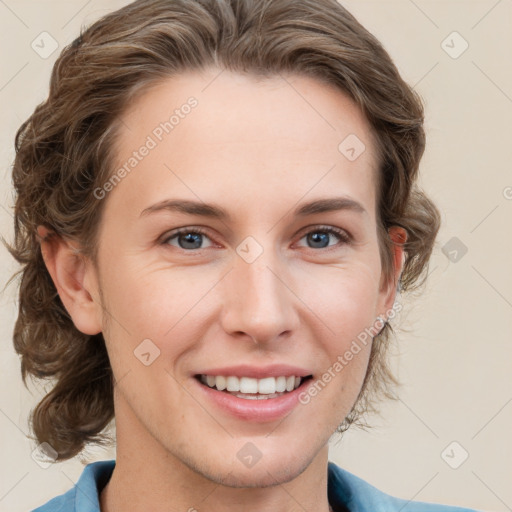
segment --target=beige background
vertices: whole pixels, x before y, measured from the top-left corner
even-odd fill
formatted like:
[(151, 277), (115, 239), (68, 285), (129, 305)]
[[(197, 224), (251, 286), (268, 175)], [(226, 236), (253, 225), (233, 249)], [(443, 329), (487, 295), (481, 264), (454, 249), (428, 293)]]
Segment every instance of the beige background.
[[(430, 281), (424, 294), (407, 307), (400, 324), (410, 332), (399, 331), (394, 360), (403, 384), (399, 402), (385, 404), (372, 432), (349, 431), (341, 442), (331, 446), (330, 459), (384, 491), (408, 499), (446, 503), (492, 511), (512, 511), (512, 385), (510, 375), (512, 356), (512, 171), (512, 126), (512, 0), (447, 1), (413, 0), (380, 1), (348, 0), (341, 2), (385, 44), (406, 79), (422, 94), (427, 110), (428, 148), (422, 165), (422, 184), (443, 211), (443, 225), (431, 265)], [(10, 239), (12, 231), (10, 169), (15, 131), (46, 94), (51, 66), (61, 48), (76, 37), (79, 27), (128, 2), (117, 0), (6, 0), (0, 2), (1, 73), (0, 78), (1, 143), (0, 220), (3, 235)], [(0, 427), (1, 431), (0, 511), (28, 511), (70, 488), (84, 468), (78, 459), (43, 469), (30, 457), (35, 445), (25, 437), (28, 413), (44, 389), (33, 384), (28, 392), (22, 385), (18, 358), (13, 349), (11, 335), (16, 312), (16, 288), (10, 285), (0, 297), (1, 377)], [(31, 42), (45, 30), (59, 43), (59, 50), (44, 60), (31, 47)], [(441, 43), (455, 30), (470, 46), (458, 59), (448, 56)], [(469, 249), (456, 263), (449, 260), (441, 250), (454, 236)], [(0, 247), (0, 278), (2, 286), (16, 268), (7, 251)], [(115, 457), (115, 451), (92, 450), (88, 461)], [(454, 35), (446, 39), (452, 53), (462, 48), (463, 40)], [(470, 456), (457, 470), (450, 467), (459, 461), (464, 449)], [(454, 440), (459, 444), (443, 452)]]

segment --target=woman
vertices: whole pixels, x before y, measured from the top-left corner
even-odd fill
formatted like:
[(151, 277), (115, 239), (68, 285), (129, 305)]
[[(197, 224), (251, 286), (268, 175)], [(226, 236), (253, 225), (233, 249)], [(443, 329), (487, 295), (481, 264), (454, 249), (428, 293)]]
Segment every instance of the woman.
[(54, 67), (49, 97), (19, 129), (13, 175), (16, 191), (16, 238), (11, 252), (23, 266), (19, 312), (14, 335), (15, 348), (22, 357), (22, 376), (54, 377), (57, 383), (32, 413), (32, 428), (43, 453), (58, 462), (79, 454), (88, 443), (105, 442), (105, 429), (115, 417), (117, 460), (89, 464), (74, 488), (37, 509), (41, 511), (236, 510), (351, 510), (463, 510), (393, 498), (327, 460), (330, 436), (364, 420), (362, 415), (391, 393), (395, 381), (384, 360), (393, 318), (401, 306), (396, 295), (421, 285), (439, 226), (439, 211), (415, 183), (425, 143), (422, 105), (377, 40), (334, 0), (145, 0), (132, 3), (95, 23), (62, 53)]

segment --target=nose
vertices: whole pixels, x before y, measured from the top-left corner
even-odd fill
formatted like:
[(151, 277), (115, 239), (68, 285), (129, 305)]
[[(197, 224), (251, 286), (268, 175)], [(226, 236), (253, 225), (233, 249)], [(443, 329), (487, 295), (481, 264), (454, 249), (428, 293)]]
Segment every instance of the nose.
[(270, 250), (266, 250), (254, 261), (250, 264), (236, 254), (234, 266), (224, 282), (224, 307), (221, 320), (224, 331), (233, 336), (250, 339), (255, 343), (266, 344), (288, 337), (296, 331), (298, 324), (298, 313), (296, 307), (298, 301), (289, 284), (291, 280), (290, 273), (286, 268)]

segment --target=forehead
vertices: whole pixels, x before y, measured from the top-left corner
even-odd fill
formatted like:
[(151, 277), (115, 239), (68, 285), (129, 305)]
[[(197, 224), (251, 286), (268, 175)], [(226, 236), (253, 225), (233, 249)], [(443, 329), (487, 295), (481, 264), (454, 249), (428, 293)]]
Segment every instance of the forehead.
[[(332, 192), (333, 188), (356, 196), (372, 211), (374, 200), (374, 177), (377, 161), (372, 131), (369, 124), (353, 101), (340, 91), (313, 78), (295, 75), (284, 75), (265, 78), (214, 69), (197, 72), (188, 72), (163, 80), (146, 91), (130, 104), (123, 115), (116, 148), (117, 167), (125, 166), (129, 171), (112, 195), (124, 195), (132, 205), (141, 206), (164, 199), (170, 194), (217, 202), (222, 197), (243, 208), (246, 198), (257, 198), (261, 201), (296, 201), (309, 192), (313, 195)], [(133, 154), (144, 152), (144, 157)]]

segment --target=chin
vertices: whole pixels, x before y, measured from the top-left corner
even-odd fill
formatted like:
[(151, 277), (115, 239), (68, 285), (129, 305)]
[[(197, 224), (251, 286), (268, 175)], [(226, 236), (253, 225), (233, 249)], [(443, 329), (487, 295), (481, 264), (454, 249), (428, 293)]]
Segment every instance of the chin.
[(210, 466), (201, 468), (199, 472), (205, 477), (218, 484), (234, 488), (260, 488), (271, 487), (284, 484), (294, 479), (302, 473), (308, 466), (308, 462), (296, 460), (292, 462), (275, 455), (271, 458), (267, 458), (263, 457), (255, 464), (251, 467), (242, 467), (242, 464), (237, 462), (234, 468), (223, 468)]

